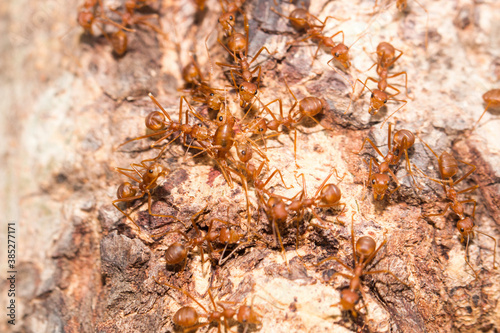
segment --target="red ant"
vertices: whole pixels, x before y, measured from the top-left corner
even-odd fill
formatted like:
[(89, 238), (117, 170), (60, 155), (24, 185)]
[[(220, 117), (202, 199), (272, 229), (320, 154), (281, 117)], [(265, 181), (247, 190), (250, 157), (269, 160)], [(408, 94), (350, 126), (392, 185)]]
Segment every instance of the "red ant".
[[(203, 235), (198, 226), (196, 221), (200, 214), (205, 211), (207, 206), (201, 209), (201, 210), (191, 217), (191, 224), (195, 230), (196, 236), (191, 238), (185, 233), (179, 230), (170, 231), (160, 234), (154, 235), (155, 238), (161, 237), (167, 234), (174, 233), (180, 234), (186, 241), (186, 243), (182, 243), (176, 242), (170, 245), (165, 252), (165, 260), (168, 265), (175, 265), (185, 261), (189, 252), (193, 250), (196, 246), (200, 249), (202, 264), (205, 264), (204, 253), (202, 245), (206, 242), (209, 250), (209, 255), (214, 252), (212, 243), (217, 241), (225, 245), (225, 247), (219, 261), (220, 263), (224, 255), (225, 251), (230, 244), (238, 243), (244, 236), (228, 226), (240, 226), (237, 224), (232, 223), (216, 218), (211, 218), (207, 223), (209, 227), (207, 233)], [(226, 225), (218, 230), (214, 230), (214, 222), (219, 222)]]
[[(469, 239), (474, 237), (474, 232), (482, 234), (492, 239), (495, 243), (494, 252), (493, 267), (495, 268), (496, 249), (497, 239), (483, 232), (476, 230), (473, 220), (475, 218), (476, 202), (474, 199), (458, 200), (458, 195), (474, 191), (479, 187), (477, 184), (459, 191), (455, 190), (454, 186), (458, 184), (475, 172), (477, 166), (458, 159), (458, 161), (472, 168), (464, 174), (457, 180), (452, 180), (459, 170), (457, 161), (452, 155), (445, 151), (439, 156), (437, 155), (427, 143), (421, 140), (438, 160), (438, 164), (440, 172), (441, 179), (435, 179), (426, 175), (414, 165), (415, 168), (427, 178), (442, 185), (447, 199), (452, 203), (447, 203), (444, 209), (441, 213), (423, 215), (425, 217), (444, 216), (449, 208), (460, 218), (457, 224), (457, 228), (461, 235), (461, 243), (467, 238), (465, 260), (474, 273), (477, 280), (478, 274), (473, 268), (468, 260), (468, 251)], [(465, 216), (465, 209), (463, 203), (473, 203), (472, 219)]]
[[(333, 130), (330, 128), (323, 125), (313, 117), (322, 112), (326, 107), (326, 104), (324, 100), (313, 96), (306, 97), (298, 101), (288, 85), (286, 79), (284, 79), (286, 87), (294, 99), (296, 101), (289, 110), (286, 118), (283, 114), (282, 99), (276, 99), (264, 105), (264, 109), (271, 115), (273, 119), (267, 123), (267, 127), (271, 130), (278, 131), (280, 126), (285, 127), (290, 130), (294, 129), (294, 154), (296, 167), (299, 167), (296, 160), (297, 152), (297, 132), (296, 127), (304, 118), (308, 117), (327, 130)], [(280, 115), (279, 119), (272, 113), (268, 106), (274, 102), (278, 102), (280, 110)], [(298, 110), (293, 111), (296, 107), (298, 105)]]
[[(167, 283), (158, 281), (156, 277), (153, 279), (158, 283), (179, 291), (194, 301), (204, 312), (201, 316), (193, 307), (189, 306), (182, 306), (173, 316), (172, 321), (178, 326), (182, 327), (184, 332), (189, 331), (193, 331), (216, 322), (218, 326), (218, 333), (222, 332), (221, 326), (224, 325), (225, 329), (228, 330), (229, 326), (228, 320), (233, 319), (236, 315), (236, 320), (240, 323), (246, 325), (244, 331), (245, 333), (249, 324), (261, 325), (260, 315), (253, 310), (253, 298), (251, 306), (244, 304), (236, 308), (229, 306), (230, 302), (215, 301), (210, 289), (207, 290), (214, 310), (210, 312), (188, 292), (180, 288)], [(207, 321), (199, 324), (199, 318), (200, 316), (206, 317)], [(217, 310), (219, 307), (221, 311)]]
[[(251, 104), (252, 101), (257, 94), (261, 80), (261, 66), (257, 66), (254, 70), (250, 70), (251, 65), (265, 49), (270, 55), (271, 53), (264, 45), (249, 61), (248, 52), (249, 41), (248, 43), (249, 27), (246, 16), (244, 16), (245, 22), (245, 35), (239, 33), (235, 33), (230, 36), (227, 47), (218, 39), (219, 42), (229, 54), (233, 56), (238, 65), (216, 62), (219, 66), (232, 68), (230, 71), (234, 86), (239, 90), (240, 102), (241, 107), (245, 107)], [(234, 74), (237, 74), (244, 80), (238, 87)], [(257, 84), (253, 83), (253, 74), (258, 71), (257, 80)], [(239, 69), (239, 72), (234, 71), (234, 69)], [(239, 59), (235, 56), (238, 54)]]
[[(395, 165), (399, 163), (404, 152), (405, 155), (407, 172), (412, 177), (414, 185), (419, 189), (421, 189), (414, 177), (408, 155), (408, 151), (413, 145), (415, 141), (415, 136), (411, 131), (403, 129), (396, 132), (392, 139), (392, 147), (391, 144), (391, 139), (392, 123), (390, 123), (388, 130), (388, 151), (386, 155), (382, 154), (380, 150), (376, 146), (372, 140), (366, 137), (360, 149), (357, 153), (358, 154), (362, 151), (366, 142), (368, 142), (373, 148), (385, 161), (379, 164), (372, 156), (370, 159), (369, 170), (369, 179), (374, 191), (374, 199), (376, 200), (379, 195), (381, 200), (382, 200), (389, 185), (390, 177), (385, 173), (389, 173), (397, 183), (397, 187), (389, 193), (394, 193), (400, 186), (399, 182), (390, 167), (390, 165)], [(372, 163), (378, 167), (379, 173), (372, 174)]]
[[(303, 172), (296, 177), (302, 176), (302, 190), (293, 197), (290, 203), (287, 207), (287, 211), (293, 211), (296, 215), (295, 219), (297, 223), (296, 230), (296, 249), (298, 249), (299, 229), (299, 221), (303, 219), (306, 210), (310, 209), (314, 217), (319, 220), (323, 224), (327, 223), (314, 211), (314, 208), (330, 208), (338, 206), (343, 207), (339, 215), (343, 214), (345, 210), (346, 204), (340, 202), (341, 198), (341, 190), (336, 184), (328, 184), (326, 183), (334, 173), (341, 182), (345, 176), (345, 175), (341, 178), (339, 177), (336, 169), (334, 168), (326, 178), (321, 183), (313, 197), (309, 198), (307, 196), (306, 184)], [(336, 221), (343, 225), (345, 224), (339, 220), (337, 215)], [(324, 228), (324, 227), (313, 223), (312, 225)]]
[(486, 106), (483, 112), (478, 120), (472, 129), (471, 132), (475, 130), (475, 129), (486, 112), (490, 107), (495, 108), (496, 108), (500, 107), (500, 89), (494, 89), (487, 91), (482, 97), (484, 101), (486, 104)]
[[(130, 202), (142, 198), (147, 194), (148, 200), (148, 211), (150, 216), (174, 218), (177, 221), (179, 221), (175, 216), (158, 214), (154, 214), (151, 210), (152, 202), (152, 196), (151, 191), (155, 189), (158, 185), (157, 181), (160, 177), (165, 175), (170, 170), (155, 162), (149, 165), (146, 165), (147, 159), (139, 164), (131, 163), (131, 169), (121, 168), (115, 168), (118, 172), (137, 182), (137, 187), (128, 182), (124, 182), (118, 187), (117, 194), (117, 199), (112, 202), (113, 206), (119, 210), (123, 214), (140, 230), (140, 228), (132, 218), (124, 211), (118, 207), (117, 203), (122, 202)], [(135, 173), (138, 177), (138, 178), (130, 174), (131, 173)], [(145, 169), (141, 173), (140, 169)]]
[(380, 270), (366, 271), (367, 266), (372, 262), (378, 252), (387, 242), (384, 233), (384, 241), (378, 247), (374, 239), (369, 236), (360, 237), (356, 242), (353, 227), (354, 212), (351, 219), (351, 243), (353, 251), (354, 268), (351, 268), (337, 257), (333, 256), (326, 258), (319, 262), (316, 266), (320, 265), (327, 261), (333, 260), (339, 263), (351, 273), (351, 275), (338, 272), (334, 273), (327, 282), (331, 281), (334, 276), (339, 275), (350, 280), (349, 287), (342, 290), (339, 302), (330, 306), (332, 307), (340, 305), (343, 311), (350, 311), (353, 317), (357, 319), (357, 314), (361, 309), (355, 309), (359, 299), (358, 291), (360, 291), (364, 300), (368, 299), (361, 285), (361, 279), (363, 276), (377, 274), (389, 274), (400, 283), (406, 286), (408, 286), (388, 270)]

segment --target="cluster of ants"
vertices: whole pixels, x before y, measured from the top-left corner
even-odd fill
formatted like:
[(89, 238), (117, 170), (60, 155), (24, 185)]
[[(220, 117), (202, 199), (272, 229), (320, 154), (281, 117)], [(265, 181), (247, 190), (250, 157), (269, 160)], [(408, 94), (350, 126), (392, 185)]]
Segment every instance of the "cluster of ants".
[[(187, 262), (187, 256), (197, 248), (204, 264), (206, 252), (212, 264), (221, 266), (245, 244), (257, 239), (265, 242), (253, 229), (249, 190), (252, 185), (257, 201), (257, 213), (265, 212), (272, 230), (275, 246), (279, 245), (285, 262), (288, 266), (281, 234), (289, 222), (296, 222), (296, 248), (299, 248), (299, 224), (311, 215), (320, 222), (309, 224), (326, 230), (328, 222), (317, 213), (321, 209), (334, 209), (337, 213), (335, 223), (345, 225), (338, 217), (345, 215), (346, 204), (341, 201), (342, 194), (339, 184), (343, 179), (334, 168), (318, 187), (313, 196), (307, 195), (305, 174), (296, 175), (297, 179), (302, 178), (302, 189), (291, 198), (273, 192), (267, 185), (278, 174), (285, 188), (289, 189), (280, 170), (275, 168), (266, 178), (263, 172), (269, 168), (266, 140), (293, 132), (295, 163), (297, 167), (297, 128), (306, 119), (310, 119), (329, 131), (333, 130), (314, 118), (326, 110), (327, 104), (322, 98), (313, 96), (297, 99), (284, 78), (284, 82), (294, 101), (285, 115), (281, 98), (262, 103), (261, 81), (263, 69), (256, 61), (263, 51), (273, 54), (263, 45), (252, 58), (249, 54), (249, 24), (243, 8), (244, 0), (220, 0), (222, 12), (218, 21), (220, 29), (218, 43), (230, 57), (228, 61), (215, 63), (227, 74), (236, 93), (243, 116), (239, 119), (228, 103), (227, 90), (213, 87), (203, 76), (201, 68), (194, 59), (181, 72), (190, 98), (180, 97), (178, 120), (174, 120), (153, 95), (148, 95), (159, 110), (150, 112), (144, 120), (148, 134), (130, 139), (119, 146), (147, 138), (155, 140), (149, 147), (159, 149), (157, 157), (130, 164), (131, 168), (115, 168), (130, 180), (119, 185), (113, 205), (142, 233), (141, 229), (129, 212), (130, 204), (146, 197), (149, 215), (171, 219), (175, 223), (181, 223), (184, 228), (153, 235), (155, 240), (174, 232), (185, 240), (170, 244), (164, 254), (167, 267)], [(152, 213), (154, 191), (171, 170), (162, 163), (162, 157), (168, 147), (176, 141), (188, 150), (197, 151), (192, 157), (204, 154), (214, 161), (228, 185), (233, 188), (235, 181), (240, 183), (246, 196), (246, 228), (240, 223), (214, 218), (205, 221), (205, 232), (198, 221), (205, 211), (206, 207), (192, 216), (189, 225), (174, 216)], [(384, 155), (372, 140), (366, 136), (357, 155), (362, 152), (367, 142), (384, 161), (370, 157), (368, 164), (368, 186), (372, 188), (374, 199), (381, 200), (397, 191), (401, 185), (395, 173), (404, 158), (406, 162), (406, 170), (417, 189), (423, 189), (415, 177), (417, 173), (425, 178), (442, 185), (448, 203), (441, 213), (422, 215), (426, 217), (443, 216), (450, 208), (458, 217), (457, 228), (466, 244), (465, 260), (478, 279), (478, 274), (468, 260), (468, 246), (476, 231), (494, 240), (493, 260), (495, 269), (496, 239), (476, 229), (474, 222), (476, 203), (475, 199), (460, 199), (460, 195), (474, 191), (478, 184), (458, 191), (455, 187), (477, 170), (475, 165), (457, 159), (445, 151), (439, 157), (426, 142), (422, 141), (437, 159), (440, 173), (439, 178), (430, 177), (412, 163), (408, 152), (415, 143), (415, 134), (405, 128), (394, 132), (389, 122), (387, 139), (388, 151)], [(126, 0), (122, 9), (109, 9), (113, 13), (122, 17), (119, 23), (108, 18), (102, 0), (86, 0), (78, 15), (78, 22), (89, 34), (97, 21), (102, 34), (110, 41), (116, 55), (124, 55), (127, 48), (127, 33), (134, 32), (134, 26), (143, 25), (164, 37), (158, 14), (143, 14), (140, 10), (152, 2), (145, 0)], [(157, 283), (179, 291), (191, 299), (202, 309), (203, 313), (190, 306), (182, 306), (171, 319), (186, 332), (215, 323), (220, 333), (223, 325), (228, 330), (233, 320), (245, 325), (245, 332), (250, 324), (261, 325), (261, 316), (252, 307), (245, 304), (237, 306), (230, 302), (215, 300), (210, 286), (208, 292), (213, 310), (208, 310), (191, 294), (179, 287), (154, 277)], [(364, 236), (355, 241), (353, 213), (351, 220), (351, 242), (354, 264), (352, 268), (334, 255), (315, 264), (320, 265), (327, 261), (336, 261), (351, 274), (333, 273), (349, 280), (349, 287), (341, 291), (339, 306), (356, 318), (363, 307), (358, 306), (361, 294), (366, 299), (365, 291), (361, 286), (363, 276), (381, 273), (390, 275), (403, 285), (408, 286), (388, 270), (368, 270), (375, 256), (386, 243), (387, 238), (378, 246), (372, 237)], [(303, 8), (298, 8), (285, 15), (272, 6), (274, 13), (287, 20), (300, 36), (288, 44), (311, 40), (318, 45), (312, 61), (323, 46), (333, 57), (327, 64), (340, 74), (351, 66), (348, 47), (344, 44), (344, 34), (342, 30), (329, 37), (322, 34), (330, 15), (322, 21)], [(357, 81), (363, 85), (359, 97), (366, 88), (371, 92), (368, 113), (375, 114), (389, 101), (402, 102), (401, 106), (389, 115), (382, 124), (407, 104), (406, 100), (396, 98), (401, 92), (391, 80), (404, 75), (406, 95), (408, 78), (405, 71), (391, 72), (403, 53), (386, 41), (377, 45), (376, 71), (378, 78), (368, 77), (364, 82), (358, 79), (351, 85), (354, 96)], [(476, 126), (488, 108), (500, 106), (500, 90), (491, 90), (483, 96), (487, 105)], [(458, 161), (471, 168), (456, 180), (460, 170)], [(204, 115), (194, 107), (195, 103), (203, 105), (209, 115)], [(244, 34), (237, 31), (238, 16), (242, 17)], [(278, 116), (269, 107), (276, 102), (279, 108)], [(473, 204), (472, 214), (467, 214), (465, 204)], [(104, 28), (110, 24), (117, 30), (111, 34)], [(370, 80), (378, 85), (373, 90), (367, 86)], [(338, 179), (337, 185), (328, 181), (333, 175)], [(150, 19), (158, 19), (158, 24), (151, 24)], [(398, 8), (407, 2), (398, 1)], [(343, 40), (333, 41), (340, 34)], [(200, 322), (198, 317), (205, 317), (206, 321)], [(203, 1), (196, 1), (202, 9)], [(340, 70), (330, 64), (341, 65)], [(236, 158), (231, 150), (236, 149)], [(230, 255), (224, 254), (232, 248)]]

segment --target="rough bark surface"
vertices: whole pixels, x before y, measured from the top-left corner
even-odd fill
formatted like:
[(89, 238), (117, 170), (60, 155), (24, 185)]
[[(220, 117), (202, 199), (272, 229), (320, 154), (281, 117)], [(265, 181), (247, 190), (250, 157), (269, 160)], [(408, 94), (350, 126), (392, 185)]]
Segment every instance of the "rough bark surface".
[[(298, 131), (298, 170), (294, 167), (293, 134), (268, 140), (269, 171), (279, 167), (291, 191), (272, 181), (273, 192), (292, 197), (302, 188), (293, 175), (304, 174), (311, 195), (333, 167), (346, 176), (340, 184), (347, 209), (345, 227), (333, 224), (324, 230), (301, 222), (299, 252), (295, 252), (296, 226), (291, 222), (281, 228), (290, 269), (284, 264), (279, 247), (273, 246), (272, 230), (265, 213), (252, 208), (253, 227), (263, 240), (247, 243), (221, 267), (202, 266), (199, 252), (190, 253), (185, 267), (166, 267), (164, 253), (168, 245), (183, 238), (174, 232), (154, 241), (150, 234), (175, 230), (181, 226), (148, 215), (146, 202), (137, 203), (133, 214), (142, 230), (139, 234), (112, 204), (119, 184), (126, 179), (113, 169), (156, 156), (145, 139), (118, 150), (114, 149), (126, 139), (145, 134), (143, 118), (155, 108), (146, 94), (151, 91), (174, 118), (178, 115), (181, 68), (187, 64), (189, 53), (195, 53), (205, 74), (209, 67), (204, 40), (213, 30), (209, 43), (211, 61), (230, 61), (216, 40), (216, 22), (221, 10), (218, 1), (207, 1), (205, 12), (197, 12), (195, 1), (156, 1), (153, 6), (162, 13), (161, 21), (169, 40), (159, 40), (154, 32), (141, 29), (130, 37), (129, 50), (123, 58), (114, 57), (104, 36), (85, 37), (75, 21), (79, 1), (19, 1), (0, 2), (0, 47), (0, 97), (2, 129), (1, 208), (5, 219), (17, 222), (18, 315), (15, 327), (0, 321), (1, 332), (178, 332), (171, 319), (178, 307), (194, 303), (188, 297), (155, 282), (154, 277), (180, 287), (196, 296), (210, 310), (209, 297), (202, 298), (212, 278), (218, 300), (251, 304), (262, 316), (262, 325), (250, 326), (251, 331), (272, 332), (496, 332), (500, 326), (500, 272), (493, 268), (493, 241), (479, 234), (469, 245), (470, 264), (481, 273), (477, 281), (464, 260), (465, 247), (455, 226), (457, 217), (450, 212), (442, 217), (422, 218), (422, 214), (440, 213), (447, 203), (441, 186), (419, 176), (425, 187), (421, 192), (413, 187), (402, 162), (397, 174), (403, 186), (383, 201), (374, 201), (371, 190), (364, 187), (369, 172), (365, 161), (376, 153), (367, 146), (361, 155), (354, 154), (368, 135), (385, 154), (387, 150), (387, 126), (380, 130), (381, 123), (400, 103), (391, 103), (374, 117), (368, 114), (369, 93), (355, 99), (347, 113), (352, 90), (343, 77), (326, 65), (332, 56), (321, 49), (312, 68), (310, 63), (317, 46), (310, 41), (286, 46), (287, 42), (299, 36), (286, 21), (269, 10), (272, 6), (287, 14), (302, 3), (321, 20), (329, 15), (346, 19), (340, 22), (330, 19), (325, 32), (329, 35), (343, 29), (348, 47), (360, 37), (350, 50), (353, 67), (344, 75), (353, 80), (375, 75), (374, 71), (363, 73), (373, 64), (375, 47), (384, 40), (405, 52), (395, 67), (407, 72), (410, 97), (406, 106), (392, 118), (396, 129), (404, 128), (419, 134), (438, 154), (446, 150), (461, 160), (475, 164), (478, 170), (458, 188), (480, 185), (470, 196), (477, 201), (476, 228), (500, 240), (500, 138), (498, 111), (489, 110), (474, 133), (466, 135), (484, 109), (482, 94), (496, 85), (500, 77), (500, 12), (497, 4), (472, 4), (468, 1), (408, 1), (408, 8), (400, 13), (393, 2), (381, 1), (375, 15), (372, 1), (311, 1), (276, 5), (271, 1), (247, 1), (244, 7), (250, 22), (250, 55), (265, 45), (274, 54), (258, 58), (263, 70), (261, 98), (265, 103), (280, 96), (288, 109), (291, 99), (282, 82), (284, 76), (298, 99), (308, 96), (322, 97), (329, 106), (319, 121), (334, 130), (328, 131), (309, 121)], [(186, 221), (208, 203), (207, 216), (246, 224), (245, 194), (238, 182), (230, 189), (213, 161), (205, 157), (192, 159), (179, 144), (173, 144), (161, 161), (172, 171), (154, 192), (153, 211)], [(388, 240), (375, 260), (374, 269), (391, 271), (409, 286), (404, 286), (385, 273), (366, 277), (362, 285), (366, 295), (358, 319), (340, 311), (336, 304), (348, 281), (340, 275), (325, 283), (336, 272), (347, 272), (335, 261), (315, 266), (322, 259), (333, 255), (352, 265), (350, 216), (360, 207), (353, 224), (355, 236), (370, 235), (379, 243)], [(410, 160), (432, 177), (439, 177), (435, 157), (418, 139), (410, 152)], [(214, 65), (214, 86), (231, 85), (226, 76)], [(8, 284), (1, 280), (0, 304), (5, 305)], [(428, 11), (428, 49), (424, 48), (427, 15), (418, 2)], [(6, 271), (4, 245), (1, 250), (2, 275)], [(320, 215), (331, 220), (333, 211), (324, 211)], [(256, 197), (250, 189), (250, 202), (257, 207)], [(246, 329), (232, 321), (232, 331)], [(197, 105), (198, 112), (208, 115), (206, 110)], [(237, 30), (243, 30), (239, 16)]]

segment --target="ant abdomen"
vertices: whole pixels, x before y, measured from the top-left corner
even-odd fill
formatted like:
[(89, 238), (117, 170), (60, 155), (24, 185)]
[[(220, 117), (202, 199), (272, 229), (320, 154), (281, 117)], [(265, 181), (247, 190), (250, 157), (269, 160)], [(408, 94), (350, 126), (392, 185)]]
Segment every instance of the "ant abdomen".
[(193, 307), (189, 306), (184, 306), (179, 309), (174, 315), (172, 321), (177, 325), (184, 328), (188, 328), (194, 326), (198, 324), (199, 316), (197, 312)]
[(187, 256), (188, 252), (188, 250), (185, 245), (184, 245), (180, 243), (176, 242), (169, 246), (165, 252), (165, 259), (167, 264), (170, 265), (174, 265), (178, 264), (184, 260)]

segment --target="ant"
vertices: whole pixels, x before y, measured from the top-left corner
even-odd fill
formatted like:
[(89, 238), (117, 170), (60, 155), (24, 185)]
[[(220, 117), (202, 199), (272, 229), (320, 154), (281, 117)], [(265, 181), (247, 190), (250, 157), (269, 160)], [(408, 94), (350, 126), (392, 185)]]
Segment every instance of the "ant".
[[(158, 185), (157, 180), (171, 170), (155, 162), (154, 162), (147, 166), (148, 159), (139, 164), (131, 163), (131, 169), (121, 168), (116, 168), (115, 170), (138, 183), (137, 187), (128, 182), (123, 182), (117, 189), (117, 199), (112, 202), (113, 206), (116, 208), (130, 220), (138, 229), (140, 232), (140, 228), (136, 223), (125, 211), (118, 207), (117, 203), (122, 202), (130, 202), (142, 198), (147, 194), (148, 200), (148, 211), (150, 216), (174, 218), (177, 222), (179, 219), (174, 216), (158, 214), (154, 214), (151, 209), (152, 203), (152, 196), (151, 191), (155, 189)], [(135, 173), (138, 177), (130, 174), (130, 172)], [(141, 173), (140, 169), (145, 169)]]
[(500, 89), (493, 89), (488, 91), (482, 96), (482, 97), (484, 101), (486, 104), (486, 106), (483, 112), (480, 117), (475, 124), (471, 131), (471, 132), (475, 130), (475, 129), (486, 112), (490, 107), (495, 108), (496, 108), (500, 107)]
[[(350, 66), (349, 56), (348, 54), (349, 48), (344, 43), (344, 32), (340, 31), (329, 37), (323, 35), (322, 32), (329, 18), (339, 20), (338, 18), (331, 16), (327, 16), (323, 22), (321, 20), (307, 11), (306, 9), (298, 8), (292, 11), (288, 17), (280, 13), (275, 9), (271, 8), (273, 12), (282, 17), (290, 20), (292, 27), (298, 31), (306, 33), (306, 37), (291, 43), (299, 43), (309, 39), (318, 40), (318, 46), (312, 61), (311, 67), (314, 62), (321, 46), (324, 45), (328, 48), (334, 57), (328, 63), (334, 60), (339, 61), (347, 70)], [(342, 42), (337, 44), (333, 43), (333, 38), (342, 33)]]
[[(234, 61), (238, 63), (238, 65), (216, 62), (216, 64), (222, 67), (227, 67), (231, 68), (230, 73), (234, 85), (238, 90), (240, 98), (240, 106), (243, 107), (249, 106), (257, 94), (261, 80), (261, 66), (258, 66), (252, 70), (249, 69), (251, 65), (264, 50), (270, 54), (272, 53), (263, 45), (256, 54), (249, 60), (248, 51), (249, 43), (248, 39), (249, 33), (249, 28), (248, 21), (245, 14), (244, 18), (245, 24), (245, 35), (239, 33), (235, 33), (231, 35), (228, 41), (228, 46), (223, 44), (219, 38), (218, 41), (228, 53), (234, 57)], [(239, 75), (244, 81), (239, 85), (236, 83), (235, 74)], [(257, 84), (253, 83), (253, 75), (258, 71), (257, 80), (256, 78)], [(234, 70), (240, 70), (238, 72)]]
[[(454, 186), (458, 184), (475, 172), (476, 166), (461, 160), (456, 160), (452, 155), (445, 151), (439, 156), (437, 155), (427, 143), (420, 139), (438, 160), (438, 165), (440, 171), (441, 179), (435, 179), (426, 175), (414, 165), (415, 168), (427, 178), (442, 185), (447, 199), (452, 203), (447, 203), (444, 209), (441, 213), (423, 215), (425, 217), (444, 216), (449, 208), (460, 218), (457, 224), (457, 228), (461, 235), (461, 243), (467, 238), (465, 260), (474, 273), (477, 279), (478, 275), (471, 265), (467, 258), (468, 254), (469, 239), (474, 237), (474, 232), (482, 234), (490, 238), (495, 242), (493, 266), (495, 268), (496, 247), (497, 239), (483, 232), (474, 229), (475, 227), (473, 220), (475, 217), (475, 213), (477, 202), (473, 199), (459, 200), (458, 195), (471, 192), (475, 190), (479, 187), (477, 184), (459, 191), (455, 190)], [(458, 161), (472, 168), (464, 174), (456, 181), (452, 179), (458, 172)], [(472, 219), (465, 216), (465, 209), (463, 203), (473, 203)]]
[[(390, 123), (388, 129), (388, 151), (386, 155), (382, 154), (373, 141), (367, 137), (365, 138), (361, 147), (357, 154), (360, 154), (367, 142), (371, 145), (374, 150), (384, 159), (384, 162), (378, 164), (375, 158), (371, 157), (369, 168), (370, 168), (369, 181), (372, 185), (374, 190), (374, 197), (376, 200), (378, 195), (382, 200), (389, 185), (390, 177), (384, 174), (389, 173), (397, 183), (397, 187), (389, 193), (393, 194), (400, 186), (396, 176), (390, 168), (390, 165), (397, 165), (401, 160), (403, 153), (405, 154), (406, 164), (406, 169), (408, 173), (412, 178), (413, 182), (417, 189), (421, 189), (414, 176), (409, 159), (408, 151), (413, 145), (415, 141), (415, 136), (411, 131), (404, 129), (397, 131), (392, 138), (392, 146), (391, 142), (392, 123)], [(379, 173), (372, 174), (372, 163), (378, 167)]]
[[(214, 252), (212, 243), (217, 241), (226, 245), (219, 261), (221, 262), (228, 245), (237, 243), (245, 236), (239, 233), (232, 228), (228, 228), (227, 226), (240, 226), (237, 224), (232, 223), (216, 218), (211, 218), (207, 223), (209, 227), (207, 232), (204, 235), (199, 228), (196, 221), (200, 215), (206, 210), (207, 206), (206, 206), (191, 217), (191, 223), (195, 231), (196, 236), (191, 238), (185, 233), (179, 230), (170, 231), (160, 234), (154, 235), (155, 239), (170, 233), (177, 233), (183, 237), (186, 241), (186, 243), (182, 243), (176, 242), (170, 245), (165, 252), (165, 260), (168, 265), (175, 265), (185, 261), (189, 252), (193, 250), (196, 246), (200, 249), (202, 264), (205, 263), (204, 254), (202, 245), (206, 242), (209, 250), (209, 256)], [(226, 225), (218, 230), (214, 230), (214, 222), (219, 222)]]
[[(220, 301), (216, 302), (209, 287), (208, 292), (214, 311), (209, 311), (188, 292), (180, 288), (164, 282), (160, 282), (156, 277), (152, 277), (157, 283), (179, 291), (194, 301), (204, 312), (204, 314), (199, 314), (192, 306), (182, 306), (173, 316), (172, 320), (177, 326), (182, 327), (184, 332), (197, 330), (199, 328), (209, 325), (217, 322), (218, 332), (222, 332), (221, 326), (224, 325), (226, 332), (229, 328), (229, 323), (227, 322), (235, 317), (238, 322), (246, 325), (244, 331), (246, 332), (249, 324), (261, 325), (260, 315), (253, 310), (253, 298), (251, 306), (247, 306), (246, 304), (241, 305), (236, 308), (228, 305), (230, 304), (235, 304), (231, 302)], [(199, 323), (199, 317), (202, 316), (206, 318), (206, 322)], [(218, 308), (222, 311), (217, 310)]]
[[(302, 173), (297, 176), (298, 179), (302, 175), (302, 190), (293, 197), (290, 203), (287, 207), (288, 212), (289, 211), (295, 212), (296, 216), (295, 219), (297, 223), (296, 234), (296, 249), (298, 249), (299, 229), (299, 222), (304, 216), (306, 210), (310, 209), (314, 217), (319, 220), (323, 224), (325, 224), (324, 220), (314, 211), (314, 208), (329, 208), (341, 205), (342, 209), (339, 215), (343, 214), (345, 210), (346, 204), (340, 202), (341, 198), (341, 190), (336, 184), (327, 184), (327, 182), (334, 173), (341, 182), (345, 176), (345, 175), (341, 178), (339, 177), (336, 169), (334, 168), (326, 178), (321, 183), (313, 197), (309, 198), (307, 196), (306, 184), (304, 174)], [(339, 220), (337, 215), (336, 221), (344, 226), (344, 223)], [(313, 223), (312, 225), (325, 228), (321, 226)]]
[(349, 287), (341, 291), (340, 302), (330, 306), (332, 307), (340, 305), (343, 311), (349, 311), (355, 319), (359, 311), (366, 305), (359, 309), (356, 309), (356, 305), (359, 301), (359, 296), (358, 291), (360, 291), (364, 300), (368, 299), (361, 285), (362, 283), (361, 279), (363, 276), (377, 274), (389, 274), (400, 283), (406, 286), (408, 285), (397, 278), (390, 270), (377, 270), (367, 271), (366, 269), (373, 260), (381, 248), (388, 242), (384, 232), (384, 241), (377, 247), (376, 241), (371, 236), (362, 236), (356, 241), (354, 232), (353, 223), (355, 213), (352, 214), (351, 221), (351, 243), (353, 251), (354, 268), (351, 268), (337, 257), (333, 256), (326, 258), (319, 262), (316, 266), (320, 265), (327, 261), (333, 260), (337, 262), (349, 271), (351, 275), (339, 272), (334, 273), (327, 282), (332, 280), (334, 276), (339, 275), (349, 280)]
[[(299, 101), (288, 86), (286, 79), (284, 79), (285, 85), (295, 101), (295, 102), (289, 110), (287, 118), (283, 116), (282, 99), (276, 99), (264, 105), (264, 109), (270, 114), (273, 119), (267, 123), (267, 127), (271, 130), (278, 131), (280, 126), (286, 127), (289, 130), (294, 130), (294, 154), (296, 167), (299, 168), (296, 157), (297, 157), (297, 126), (304, 118), (308, 117), (327, 130), (333, 130), (330, 128), (323, 125), (317, 120), (314, 117), (322, 112), (326, 107), (325, 101), (319, 98), (312, 96), (305, 97)], [(280, 110), (280, 115), (279, 119), (272, 113), (268, 106), (274, 102), (278, 102)], [(298, 105), (298, 110), (293, 111), (296, 107)]]

